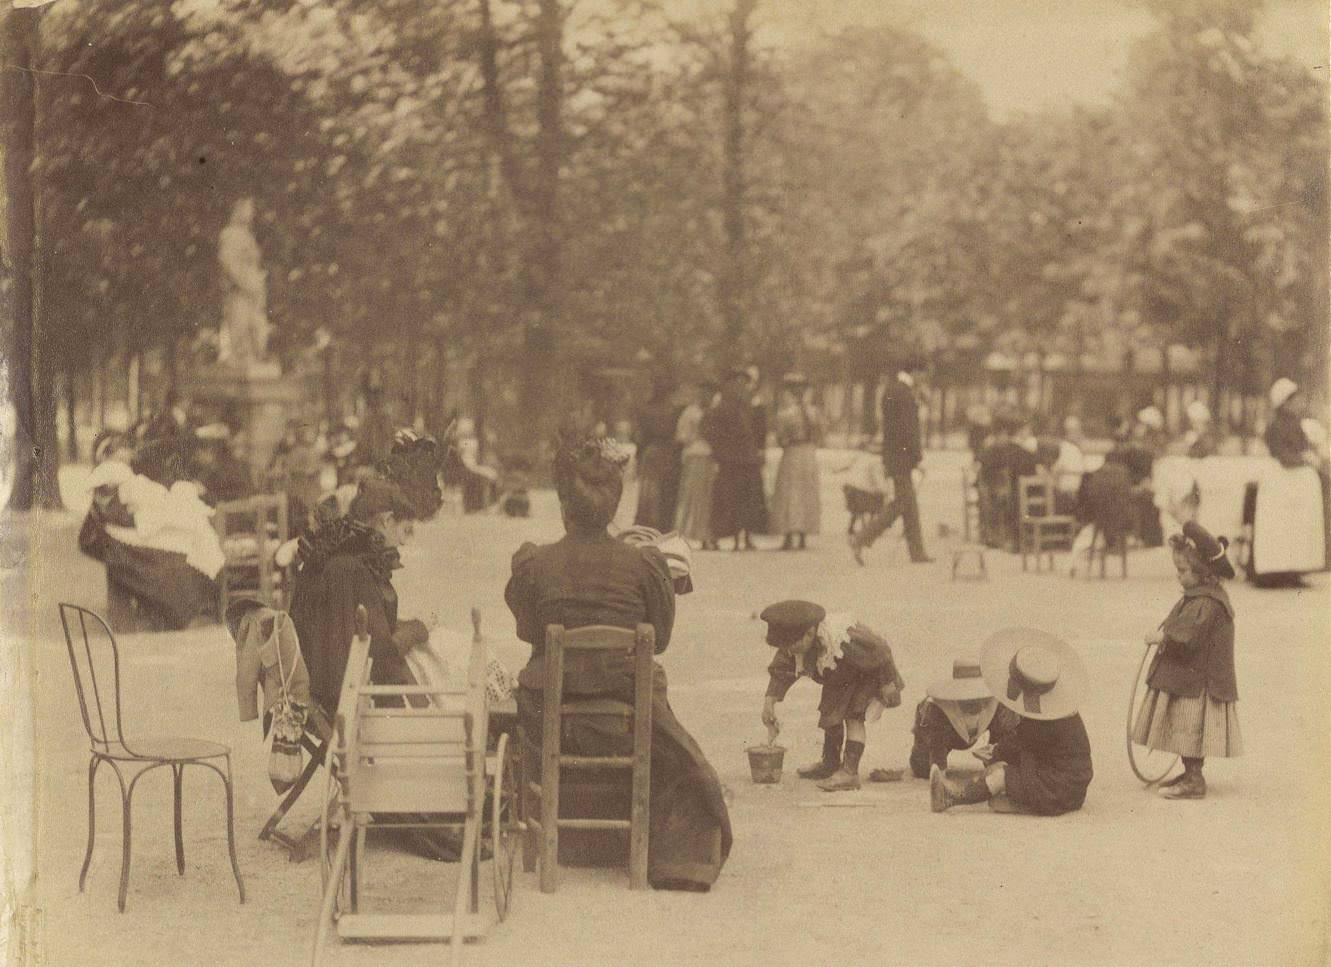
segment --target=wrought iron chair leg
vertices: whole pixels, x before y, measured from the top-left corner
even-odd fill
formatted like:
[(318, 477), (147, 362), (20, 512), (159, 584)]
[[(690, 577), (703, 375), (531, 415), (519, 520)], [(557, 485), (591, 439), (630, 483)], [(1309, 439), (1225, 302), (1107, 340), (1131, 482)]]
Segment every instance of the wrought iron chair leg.
[(97, 769), (101, 761), (98, 757), (94, 756), (90, 758), (88, 782), (89, 811), (88, 818), (88, 836), (86, 852), (79, 879), (79, 893), (83, 892), (86, 879), (93, 853), (96, 826), (95, 815), (95, 777)]
[(234, 807), (229, 754), (225, 759), (225, 772), (222, 776), (225, 788), (227, 819), (227, 830), (228, 846), (230, 861), (238, 889), (240, 903), (245, 904), (245, 890), (236, 855), (234, 827)]
[(179, 875), (183, 875), (185, 871), (185, 865), (182, 823), (182, 802), (183, 764), (172, 764), (174, 793), (174, 832), (176, 860)]
[(122, 781), (122, 866), (118, 900), (118, 909), (121, 914), (125, 911), (130, 868), (132, 835), (131, 810), (132, 795), (138, 776), (134, 777), (126, 791)]

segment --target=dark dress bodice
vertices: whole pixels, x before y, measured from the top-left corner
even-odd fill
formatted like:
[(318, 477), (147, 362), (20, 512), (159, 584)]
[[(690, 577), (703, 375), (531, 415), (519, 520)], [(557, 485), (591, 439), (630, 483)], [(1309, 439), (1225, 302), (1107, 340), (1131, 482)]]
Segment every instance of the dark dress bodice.
[[(597, 625), (631, 628), (645, 621), (655, 629), (655, 651), (659, 654), (668, 646), (674, 622), (674, 591), (664, 557), (656, 549), (630, 546), (602, 532), (595, 535), (569, 535), (550, 545), (525, 544), (514, 554), (511, 577), (504, 596), (514, 616), (518, 637), (532, 645), (532, 656), (518, 677), (524, 687), (540, 690), (544, 685), (545, 630), (550, 624), (573, 628)], [(632, 663), (623, 655), (571, 654), (565, 664), (565, 690), (576, 695), (618, 693), (627, 687)]]

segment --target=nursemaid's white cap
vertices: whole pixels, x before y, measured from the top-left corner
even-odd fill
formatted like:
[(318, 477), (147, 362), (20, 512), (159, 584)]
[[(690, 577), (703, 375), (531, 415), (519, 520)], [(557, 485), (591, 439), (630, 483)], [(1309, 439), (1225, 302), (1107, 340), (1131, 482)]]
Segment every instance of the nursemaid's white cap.
[(1271, 387), (1269, 394), (1272, 405), (1277, 408), (1283, 406), (1298, 390), (1298, 385), (1292, 380), (1282, 376)]

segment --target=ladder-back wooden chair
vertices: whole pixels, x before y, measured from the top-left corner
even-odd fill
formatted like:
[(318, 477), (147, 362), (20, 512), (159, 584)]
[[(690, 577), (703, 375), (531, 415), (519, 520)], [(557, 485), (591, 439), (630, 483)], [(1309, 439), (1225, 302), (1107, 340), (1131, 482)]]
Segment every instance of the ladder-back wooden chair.
[[(569, 630), (557, 625), (547, 627), (541, 741), (539, 747), (520, 729), (522, 773), (521, 787), (526, 834), (523, 865), (529, 873), (539, 857), (541, 891), (554, 893), (558, 884), (559, 829), (624, 830), (629, 831), (629, 881), (632, 889), (647, 889), (651, 750), (654, 629), (650, 624), (639, 624), (636, 629), (592, 626)], [(560, 817), (561, 773), (565, 770), (628, 770), (631, 775), (631, 815), (621, 819)], [(567, 653), (617, 651), (633, 657), (634, 699), (632, 704), (610, 699), (564, 701), (563, 664)], [(565, 755), (561, 740), (564, 718), (574, 716), (612, 716), (632, 723), (632, 750), (630, 755)], [(528, 764), (539, 758), (539, 778)]]
[(181, 737), (127, 737), (123, 729), (120, 668), (117, 643), (107, 623), (93, 611), (71, 604), (58, 604), (83, 723), (91, 742), (88, 778), (88, 843), (78, 885), (82, 893), (92, 857), (95, 838), (95, 778), (100, 765), (106, 763), (119, 781), (122, 805), (122, 855), (118, 907), (124, 913), (129, 879), (132, 836), (131, 809), (133, 792), (141, 776), (160, 767), (170, 767), (174, 781), (174, 838), (177, 872), (183, 876), (185, 869), (182, 820), (183, 775), (186, 766), (197, 765), (213, 771), (221, 778), (225, 792), (227, 840), (231, 866), (242, 905), (245, 898), (244, 885), (237, 863), (234, 834), (234, 803), (228, 746), (207, 740)]
[(1043, 560), (1047, 558), (1050, 570), (1054, 570), (1053, 551), (1070, 549), (1076, 532), (1076, 521), (1071, 515), (1054, 514), (1054, 490), (1052, 478), (1043, 474), (1019, 477), (1017, 485), (1018, 511), (1018, 540), (1023, 572), (1027, 569), (1028, 556), (1034, 555), (1036, 571), (1041, 571)]
[[(489, 794), (489, 831), (494, 867), (496, 908), (501, 920), (508, 911), (518, 828), (507, 736), (502, 734), (487, 763), (486, 649), (482, 641), (474, 642), (466, 683), (438, 685), (371, 685), (370, 639), (364, 607), (359, 608), (327, 761), (329, 788), (323, 826), (323, 856), (327, 859), (330, 830), (337, 827), (336, 850), (324, 870), (324, 890), (310, 962), (316, 967), (332, 924), (343, 940), (451, 941), (451, 964), (460, 965), (463, 941), (482, 936), (486, 926), (478, 914), (480, 846)], [(462, 830), (462, 845), (452, 913), (378, 913), (361, 911), (360, 869), (368, 826)]]
[(967, 544), (981, 539), (981, 517), (979, 484), (975, 471), (970, 467), (962, 467), (963, 523), (963, 541)]
[(274, 608), (284, 608), (288, 597), (286, 573), (275, 563), (274, 554), (290, 538), (286, 494), (266, 494), (218, 504), (213, 518), (224, 555), (224, 563), (218, 578), (220, 593), (219, 614), (225, 613), (226, 606), (236, 598), (253, 597)]

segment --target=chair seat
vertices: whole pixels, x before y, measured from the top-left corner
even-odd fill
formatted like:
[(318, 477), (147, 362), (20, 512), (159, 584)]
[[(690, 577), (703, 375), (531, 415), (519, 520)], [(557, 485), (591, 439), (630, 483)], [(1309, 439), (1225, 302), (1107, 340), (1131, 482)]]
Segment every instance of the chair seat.
[(110, 743), (105, 750), (93, 750), (106, 757), (119, 760), (144, 759), (163, 761), (192, 761), (227, 756), (231, 750), (226, 745), (206, 740), (181, 737), (130, 738), (128, 746), (118, 743)]
[(567, 700), (561, 707), (561, 713), (568, 715), (621, 715), (627, 717), (632, 717), (634, 713), (633, 706), (627, 703), (611, 699)]

